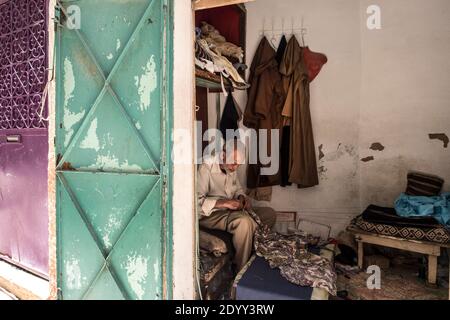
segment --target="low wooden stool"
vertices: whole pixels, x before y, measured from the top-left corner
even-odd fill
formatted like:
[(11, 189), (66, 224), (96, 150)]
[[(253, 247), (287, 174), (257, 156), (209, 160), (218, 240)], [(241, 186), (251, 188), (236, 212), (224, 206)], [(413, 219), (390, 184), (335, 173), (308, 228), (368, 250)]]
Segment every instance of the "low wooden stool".
[[(361, 270), (363, 268), (364, 248), (364, 243), (371, 244), (413, 252), (423, 254), (428, 256), (428, 283), (432, 284), (436, 284), (437, 280), (437, 258), (440, 256), (441, 248), (450, 248), (450, 245), (437, 243), (406, 239), (376, 234), (350, 228), (347, 230), (354, 234), (358, 245), (358, 265)], [(450, 298), (450, 287), (449, 289), (449, 300)]]

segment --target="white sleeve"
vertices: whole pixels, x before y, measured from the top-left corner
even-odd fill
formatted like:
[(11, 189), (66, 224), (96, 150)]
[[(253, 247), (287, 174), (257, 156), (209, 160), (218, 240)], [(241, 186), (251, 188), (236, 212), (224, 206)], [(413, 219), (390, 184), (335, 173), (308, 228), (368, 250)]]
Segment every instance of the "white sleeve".
[(236, 174), (235, 178), (236, 180), (236, 185), (235, 198), (237, 198), (241, 195), (244, 195), (242, 196), (246, 197), (246, 191), (245, 189), (240, 182), (238, 175)]
[(212, 197), (208, 196), (209, 190), (210, 173), (210, 169), (207, 165), (203, 164), (198, 168), (197, 181), (197, 191), (199, 211), (201, 215), (207, 216), (211, 215), (214, 210), (217, 201), (220, 197)]

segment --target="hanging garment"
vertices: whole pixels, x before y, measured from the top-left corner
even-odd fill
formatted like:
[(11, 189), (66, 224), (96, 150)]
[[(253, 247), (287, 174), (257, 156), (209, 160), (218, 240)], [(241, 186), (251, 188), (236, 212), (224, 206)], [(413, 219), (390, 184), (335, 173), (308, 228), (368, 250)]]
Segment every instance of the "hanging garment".
[(280, 149), (280, 186), (284, 187), (292, 185), (289, 181), (289, 169), (290, 147), (290, 136), (291, 128), (289, 125), (283, 127), (282, 134), (282, 139)]
[(235, 101), (230, 91), (229, 92), (222, 115), (220, 123), (220, 130), (222, 134), (223, 139), (227, 141), (226, 130), (233, 130), (233, 132), (238, 129), (238, 123), (240, 119), (240, 113), (238, 112), (238, 108), (235, 103)]
[(279, 268), (282, 276), (287, 280), (300, 286), (304, 286), (322, 288), (332, 295), (336, 296), (336, 282), (337, 276), (335, 271), (331, 262), (324, 258), (314, 254), (308, 251), (308, 245), (315, 241), (311, 236), (298, 234), (290, 235), (284, 235), (274, 232), (262, 223), (257, 215), (251, 211), (247, 212), (256, 222), (258, 226), (255, 232), (254, 245), (256, 254), (268, 261), (271, 268)]
[(281, 64), (287, 45), (287, 40), (285, 35), (283, 35), (280, 41), (278, 48), (276, 52), (276, 58), (275, 58), (279, 66)]
[(441, 224), (450, 229), (450, 193), (444, 193), (439, 196), (410, 196), (404, 193), (403, 192), (395, 202), (395, 209), (398, 216), (405, 217), (423, 217), (430, 216), (436, 219)]
[(234, 104), (235, 109), (238, 115), (238, 124), (243, 118), (243, 113), (241, 108), (239, 104), (235, 98), (236, 97), (232, 96)]
[[(290, 125), (282, 125), (282, 131), (280, 132), (281, 136), (280, 153), (280, 185), (283, 187), (290, 185), (289, 180), (289, 157), (290, 151), (289, 153), (290, 147)], [(285, 35), (283, 35), (280, 41), (279, 47), (278, 47), (276, 55), (276, 59), (279, 65), (280, 65), (283, 59), (286, 49), (287, 45), (287, 41)]]
[(303, 47), (303, 55), (308, 72), (309, 81), (312, 82), (317, 76), (321, 70), (323, 66), (327, 63), (328, 59), (325, 55), (321, 53), (317, 53), (310, 50), (309, 47), (305, 47), (304, 49)]
[(282, 111), (282, 115), (288, 119), (287, 123), (291, 123), (290, 142), (289, 173), (289, 182), (298, 184), (302, 188), (315, 186), (319, 183), (315, 149), (310, 111), (310, 105), (309, 84), (308, 71), (303, 56), (302, 49), (294, 35), (289, 41), (283, 60), (280, 66), (280, 72), (283, 76), (283, 86), (286, 96)]
[(272, 129), (281, 127), (281, 111), (283, 96), (281, 84), (281, 77), (278, 70), (278, 65), (275, 59), (276, 53), (265, 36), (263, 37), (258, 47), (250, 68), (248, 98), (246, 109), (244, 115), (244, 125), (249, 128), (258, 129)]
[[(281, 76), (278, 70), (278, 65), (275, 59), (276, 53), (265, 36), (263, 37), (257, 49), (251, 65), (249, 80), (250, 88), (248, 91), (248, 99), (246, 109), (244, 115), (244, 125), (253, 129), (280, 129), (282, 124), (281, 119), (281, 109), (284, 95), (282, 89)], [(250, 188), (265, 187), (279, 184), (279, 175), (269, 176), (264, 176), (260, 175), (261, 164), (249, 164), (247, 175), (247, 186)], [(270, 139), (270, 130), (268, 136), (268, 145), (267, 150), (274, 152), (280, 152), (277, 150), (271, 151)]]

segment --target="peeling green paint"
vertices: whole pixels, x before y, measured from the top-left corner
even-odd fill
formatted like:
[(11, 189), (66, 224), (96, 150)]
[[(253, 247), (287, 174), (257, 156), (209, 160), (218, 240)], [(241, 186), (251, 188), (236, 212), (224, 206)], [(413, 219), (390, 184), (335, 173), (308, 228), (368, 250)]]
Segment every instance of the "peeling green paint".
[(68, 288), (73, 289), (80, 289), (82, 286), (81, 280), (82, 282), (81, 272), (79, 264), (79, 261), (75, 258), (74, 257), (70, 260), (66, 261), (65, 266), (66, 272), (68, 275), (67, 284)]
[(92, 149), (96, 151), (100, 151), (100, 147), (99, 140), (97, 134), (97, 119), (94, 119), (91, 123), (91, 124), (87, 132), (87, 134), (80, 144), (80, 148), (85, 149)]
[(88, 168), (92, 169), (99, 168), (103, 171), (110, 171), (114, 172), (119, 171), (128, 171), (126, 172), (135, 171), (137, 172), (142, 171), (142, 167), (136, 164), (129, 164), (128, 160), (123, 160), (125, 161), (120, 162), (118, 158), (109, 153), (106, 155), (97, 155), (96, 163), (88, 167)]
[(74, 133), (74, 131), (73, 127), (80, 122), (83, 118), (85, 114), (86, 111), (84, 110), (78, 113), (71, 112), (70, 109), (66, 108), (64, 110), (64, 128), (66, 132), (65, 138), (64, 141), (64, 146), (67, 147), (70, 141), (70, 140)]
[(135, 125), (138, 130), (142, 129), (142, 127), (139, 121), (138, 122), (137, 121)]
[(148, 268), (147, 266), (148, 262), (148, 258), (142, 256), (138, 256), (134, 255), (132, 256), (128, 256), (128, 259), (124, 267), (127, 272), (127, 278), (128, 282), (132, 289), (139, 299), (143, 299), (145, 292), (145, 286), (148, 272)]
[(66, 57), (64, 61), (64, 81), (63, 79), (64, 86), (64, 90), (65, 94), (64, 99), (64, 109), (68, 109), (70, 99), (73, 98), (73, 94), (75, 87), (75, 81), (72, 63), (70, 61), (68, 57)]
[(160, 272), (160, 265), (159, 267), (160, 262), (159, 261), (155, 261), (153, 266), (153, 270), (154, 276), (155, 281), (158, 281), (160, 276), (159, 270)]
[(111, 249), (113, 244), (111, 239), (111, 235), (115, 232), (119, 231), (121, 227), (120, 221), (118, 217), (116, 216), (117, 212), (117, 208), (116, 210), (113, 209), (111, 214), (105, 227), (103, 230), (103, 235), (102, 239), (107, 250)]
[(64, 141), (64, 145), (66, 148), (70, 141), (70, 140), (74, 133), (73, 127), (83, 119), (85, 112), (87, 111), (83, 110), (77, 113), (70, 111), (69, 104), (71, 100), (74, 96), (75, 84), (75, 80), (73, 68), (72, 64), (67, 56), (64, 60), (64, 77), (63, 81), (64, 89), (64, 117), (63, 122), (66, 133)]
[(156, 89), (157, 85), (157, 79), (156, 66), (153, 54), (145, 66), (142, 68), (143, 74), (139, 76), (135, 76), (135, 84), (138, 89), (138, 93), (140, 97), (140, 107), (141, 111), (147, 110), (149, 108), (151, 100), (151, 93)]

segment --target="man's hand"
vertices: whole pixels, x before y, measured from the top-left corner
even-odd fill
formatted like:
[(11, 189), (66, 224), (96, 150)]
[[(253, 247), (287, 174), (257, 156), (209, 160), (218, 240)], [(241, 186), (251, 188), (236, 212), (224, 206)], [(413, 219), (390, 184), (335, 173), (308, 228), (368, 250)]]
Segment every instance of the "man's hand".
[(251, 199), (243, 195), (240, 195), (238, 198), (241, 204), (241, 206), (243, 209), (250, 210), (252, 208)]
[(232, 200), (220, 199), (222, 200), (217, 200), (215, 208), (222, 209), (238, 210), (242, 209), (241, 202), (238, 200)]

